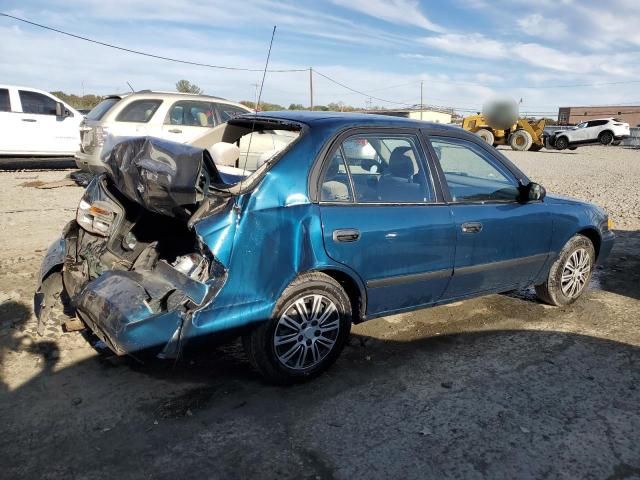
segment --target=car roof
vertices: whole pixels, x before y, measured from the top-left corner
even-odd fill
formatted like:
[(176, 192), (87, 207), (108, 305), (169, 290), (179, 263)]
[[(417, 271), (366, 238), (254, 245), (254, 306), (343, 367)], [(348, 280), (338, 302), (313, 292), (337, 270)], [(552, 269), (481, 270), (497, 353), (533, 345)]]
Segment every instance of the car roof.
[[(394, 126), (400, 128), (423, 128), (429, 126), (437, 127), (439, 129), (460, 131), (459, 127), (452, 125), (416, 120), (407, 118), (375, 114), (343, 112), (317, 111), (295, 110), (286, 110), (284, 111), (276, 111), (260, 112), (255, 115), (259, 118), (269, 118), (292, 121), (306, 124), (312, 127), (315, 125), (325, 127), (354, 126), (359, 125), (366, 126), (370, 125), (375, 126)], [(242, 117), (252, 116), (255, 114), (246, 114)]]

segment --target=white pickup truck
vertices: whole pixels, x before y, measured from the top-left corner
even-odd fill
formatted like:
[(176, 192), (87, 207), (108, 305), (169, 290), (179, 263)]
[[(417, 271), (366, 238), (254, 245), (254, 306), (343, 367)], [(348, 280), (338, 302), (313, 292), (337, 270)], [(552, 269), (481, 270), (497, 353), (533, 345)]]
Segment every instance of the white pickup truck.
[(0, 85), (0, 155), (61, 156), (73, 155), (79, 148), (80, 142), (79, 125), (83, 118), (82, 114), (69, 105), (47, 92), (32, 88), (4, 85)]

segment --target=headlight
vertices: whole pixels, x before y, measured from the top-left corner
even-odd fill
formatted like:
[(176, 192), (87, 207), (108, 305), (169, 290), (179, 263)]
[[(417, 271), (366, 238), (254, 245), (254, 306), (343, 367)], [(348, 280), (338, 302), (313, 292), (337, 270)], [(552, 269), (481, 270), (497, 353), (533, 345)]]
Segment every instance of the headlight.
[(86, 199), (87, 195), (80, 200), (77, 211), (76, 218), (77, 223), (85, 230), (94, 234), (107, 237), (111, 232), (111, 230), (115, 216), (115, 212), (110, 207), (108, 203), (103, 201), (95, 201), (90, 203)]

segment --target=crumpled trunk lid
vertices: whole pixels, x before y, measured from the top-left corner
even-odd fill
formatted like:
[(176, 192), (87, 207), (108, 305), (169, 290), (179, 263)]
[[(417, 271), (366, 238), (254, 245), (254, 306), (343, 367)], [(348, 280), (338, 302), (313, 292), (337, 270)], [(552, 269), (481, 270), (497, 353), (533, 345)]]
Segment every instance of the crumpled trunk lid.
[(183, 218), (189, 217), (201, 201), (205, 199), (211, 182), (220, 182), (219, 174), (208, 152), (204, 149), (151, 137), (139, 137), (121, 141), (113, 146), (103, 158), (108, 175), (116, 188), (130, 200), (135, 201), (149, 211), (172, 217)]

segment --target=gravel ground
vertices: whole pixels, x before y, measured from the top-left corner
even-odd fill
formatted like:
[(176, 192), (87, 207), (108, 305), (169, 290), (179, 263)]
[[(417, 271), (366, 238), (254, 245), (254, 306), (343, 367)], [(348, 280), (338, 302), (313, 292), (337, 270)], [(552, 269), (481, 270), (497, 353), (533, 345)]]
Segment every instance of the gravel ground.
[(62, 180), (67, 172), (0, 172), (0, 445), (2, 478), (66, 478), (98, 480), (116, 478), (263, 478), (267, 479), (478, 478), (494, 479), (531, 478), (640, 478), (640, 245), (638, 191), (632, 183), (639, 176), (640, 150), (592, 147), (571, 152), (505, 153), (549, 191), (597, 202), (607, 208), (617, 223), (617, 241), (608, 263), (597, 271), (589, 291), (575, 305), (556, 309), (537, 303), (530, 290), (486, 297), (375, 320), (354, 327), (349, 344), (333, 369), (313, 382), (285, 389), (266, 385), (249, 366), (238, 344), (189, 352), (178, 364), (154, 362), (141, 365), (127, 359), (97, 355), (80, 333), (65, 333), (53, 327), (39, 337), (31, 304), (37, 273), (44, 250), (73, 215), (83, 189), (73, 186), (42, 190), (35, 185)]
[(543, 185), (550, 192), (566, 195), (595, 203), (608, 211), (617, 228), (630, 229), (640, 229), (640, 189), (637, 184), (640, 177), (640, 149), (616, 147), (588, 146), (572, 151), (563, 151), (517, 152), (510, 149), (499, 149), (503, 153), (515, 163), (533, 180)]

